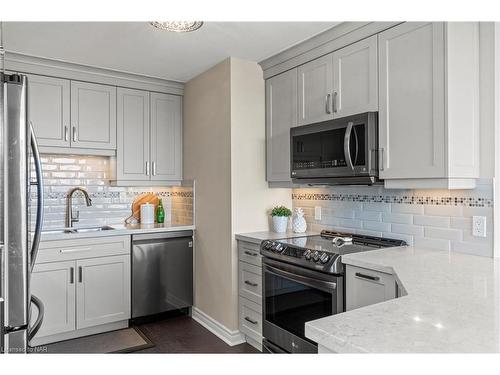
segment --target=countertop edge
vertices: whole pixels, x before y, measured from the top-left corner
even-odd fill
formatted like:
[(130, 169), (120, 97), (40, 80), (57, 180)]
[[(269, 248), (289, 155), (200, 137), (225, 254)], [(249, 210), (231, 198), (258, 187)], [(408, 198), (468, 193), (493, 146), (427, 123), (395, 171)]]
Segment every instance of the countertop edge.
[(52, 234), (48, 233), (44, 234), (42, 231), (41, 241), (46, 242), (50, 241), (71, 240), (86, 238), (94, 238), (129, 235), (135, 235), (153, 233), (172, 232), (190, 230), (195, 231), (195, 226), (193, 225), (148, 228), (123, 228), (121, 225), (117, 226), (109, 225), (116, 229), (97, 232), (77, 233), (68, 233)]

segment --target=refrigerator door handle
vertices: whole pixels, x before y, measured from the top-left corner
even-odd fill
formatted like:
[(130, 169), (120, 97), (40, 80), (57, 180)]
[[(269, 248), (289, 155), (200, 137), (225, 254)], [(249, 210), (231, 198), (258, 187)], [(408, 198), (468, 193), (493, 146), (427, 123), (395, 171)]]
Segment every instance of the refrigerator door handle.
[(32, 326), (28, 328), (28, 343), (34, 337), (40, 328), (42, 324), (44, 315), (44, 306), (42, 302), (39, 298), (34, 295), (31, 295), (31, 303), (37, 307), (38, 311), (38, 315), (36, 320)]
[(32, 271), (35, 264), (36, 259), (38, 251), (43, 223), (44, 198), (43, 195), (43, 182), (42, 169), (40, 155), (37, 141), (31, 120), (30, 123), (31, 145), (33, 155), (35, 171), (37, 182), (36, 184), (37, 188), (37, 210), (36, 217), (35, 230), (33, 238), (32, 247), (30, 254), (30, 271)]

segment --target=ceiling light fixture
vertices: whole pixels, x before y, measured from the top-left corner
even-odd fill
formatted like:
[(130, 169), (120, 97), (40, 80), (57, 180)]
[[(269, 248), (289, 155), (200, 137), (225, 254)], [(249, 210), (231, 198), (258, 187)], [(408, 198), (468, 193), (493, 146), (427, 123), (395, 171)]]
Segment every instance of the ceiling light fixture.
[(196, 30), (200, 28), (204, 23), (200, 21), (169, 21), (161, 22), (157, 21), (153, 21), (149, 23), (155, 27), (159, 29), (175, 32), (191, 32)]

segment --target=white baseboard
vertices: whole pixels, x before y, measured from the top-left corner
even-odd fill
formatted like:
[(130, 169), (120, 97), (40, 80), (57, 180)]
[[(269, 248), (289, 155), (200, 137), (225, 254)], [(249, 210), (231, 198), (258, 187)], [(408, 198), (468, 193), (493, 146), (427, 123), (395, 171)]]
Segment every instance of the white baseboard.
[(229, 345), (232, 346), (244, 343), (245, 341), (245, 336), (237, 330), (230, 330), (222, 324), (205, 313), (196, 307), (192, 307), (192, 318)]

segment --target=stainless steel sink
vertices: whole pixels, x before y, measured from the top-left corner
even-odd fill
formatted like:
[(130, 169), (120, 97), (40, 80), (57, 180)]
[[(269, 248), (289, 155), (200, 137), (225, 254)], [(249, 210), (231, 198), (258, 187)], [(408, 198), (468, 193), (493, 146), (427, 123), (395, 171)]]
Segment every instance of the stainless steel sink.
[(114, 230), (114, 228), (109, 226), (98, 226), (100, 227), (96, 227), (74, 228), (68, 228), (62, 229), (48, 230), (42, 232), (45, 234), (69, 234), (82, 233), (97, 232), (110, 230)]
[(114, 228), (109, 226), (99, 226), (101, 227), (97, 227), (77, 228), (71, 228), (72, 233), (80, 233), (97, 232), (110, 230), (114, 230)]

